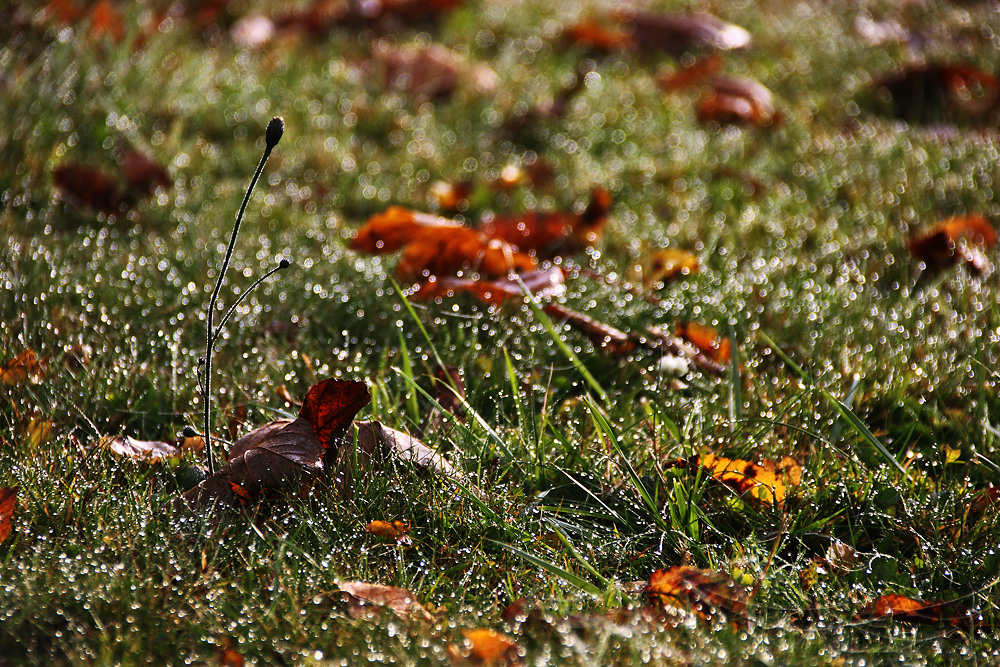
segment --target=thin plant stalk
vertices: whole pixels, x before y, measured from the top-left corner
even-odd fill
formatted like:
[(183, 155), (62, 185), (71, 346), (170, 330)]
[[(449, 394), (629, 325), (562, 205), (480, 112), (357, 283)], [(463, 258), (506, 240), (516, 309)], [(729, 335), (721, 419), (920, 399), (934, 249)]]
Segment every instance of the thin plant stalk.
[[(212, 359), (214, 348), (219, 332), (213, 330), (213, 320), (218, 298), (232, 255), (243, 217), (250, 198), (270, 154), (283, 134), (283, 120), (279, 117), (275, 117), (268, 124), (265, 137), (266, 143), (264, 153), (248, 188), (237, 216), (220, 272), (208, 306), (206, 330), (206, 343), (204, 389), (204, 435), (209, 475), (214, 474), (214, 459), (212, 447), (211, 424), (211, 387)], [(228, 313), (223, 322), (228, 320)]]

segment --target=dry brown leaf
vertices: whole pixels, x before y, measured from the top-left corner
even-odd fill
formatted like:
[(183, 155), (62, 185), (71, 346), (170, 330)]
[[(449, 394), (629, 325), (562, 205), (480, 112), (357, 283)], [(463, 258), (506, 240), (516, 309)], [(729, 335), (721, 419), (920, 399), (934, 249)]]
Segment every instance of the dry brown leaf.
[(0, 369), (0, 384), (13, 385), (18, 385), (30, 380), (37, 381), (41, 379), (43, 374), (42, 369), (35, 352), (31, 349), (26, 349), (18, 355), (4, 364)]
[(751, 35), (744, 28), (724, 21), (713, 15), (705, 13), (677, 14), (664, 14), (648, 11), (641, 11), (630, 15), (624, 13), (622, 17), (632, 28), (632, 38), (638, 50), (650, 52), (663, 51), (678, 57), (688, 52), (707, 49), (712, 50), (735, 50), (747, 48), (751, 42)]
[(880, 619), (888, 618), (898, 621), (933, 624), (944, 622), (957, 626), (974, 626), (983, 622), (980, 614), (954, 601), (934, 603), (927, 603), (896, 594), (888, 594), (880, 597), (865, 608), (859, 616)]
[(152, 158), (133, 148), (125, 150), (120, 159), (120, 163), (123, 175), (131, 190), (138, 196), (148, 196), (153, 194), (159, 189), (169, 189), (172, 184), (169, 175), (163, 167)]
[(450, 49), (440, 44), (432, 44), (425, 46), (394, 46), (387, 41), (379, 41), (373, 51), (374, 60), (386, 90), (405, 92), (418, 99), (434, 99), (447, 96), (462, 87), (481, 95), (491, 95), (497, 88), (499, 80), (495, 72), (484, 64), (470, 64)]
[(935, 124), (950, 123), (979, 125), (991, 122), (1000, 103), (1000, 81), (991, 73), (971, 66), (939, 63), (917, 65), (905, 68), (899, 73), (878, 79), (874, 85), (876, 95), (884, 104), (884, 110), (887, 114), (910, 122)]
[(347, 597), (348, 611), (352, 618), (366, 618), (382, 609), (388, 609), (406, 620), (433, 621), (433, 617), (417, 600), (416, 596), (406, 589), (357, 581), (350, 581), (338, 583), (340, 591)]
[(609, 193), (602, 188), (595, 188), (591, 194), (591, 201), (581, 215), (563, 212), (543, 212), (531, 211), (518, 215), (500, 215), (482, 227), (482, 232), (492, 238), (502, 239), (520, 250), (542, 259), (573, 254), (596, 243), (607, 221), (612, 201)]
[(910, 253), (925, 265), (928, 271), (936, 272), (949, 268), (962, 260), (974, 274), (985, 275), (991, 271), (989, 260), (973, 246), (980, 245), (986, 248), (991, 248), (997, 244), (997, 232), (991, 222), (981, 215), (972, 214), (952, 217), (939, 222), (929, 230), (911, 240), (909, 246)]
[(12, 529), (12, 517), (16, 508), (19, 487), (6, 487), (0, 489), (0, 543), (3, 543), (9, 536)]
[(353, 381), (325, 380), (309, 389), (296, 420), (278, 420), (262, 426), (236, 442), (230, 452), (229, 461), (213, 475), (175, 500), (173, 508), (203, 507), (215, 504), (232, 507), (239, 507), (256, 501), (264, 491), (296, 488), (304, 481), (316, 476), (324, 469), (324, 458), (336, 456), (340, 447), (339, 437), (351, 423), (355, 414), (370, 401), (370, 395), (364, 383)]
[(743, 588), (726, 574), (687, 566), (677, 566), (653, 572), (645, 589), (644, 596), (650, 605), (662, 608), (680, 607), (684, 609), (691, 609), (704, 619), (713, 619), (722, 614), (721, 620), (727, 620), (742, 626), (747, 625), (747, 596)]
[(181, 454), (181, 450), (173, 444), (161, 441), (146, 441), (138, 440), (129, 436), (115, 436), (103, 440), (103, 444), (116, 454), (123, 457), (152, 463), (169, 458), (178, 458)]
[(699, 102), (697, 109), (698, 120), (703, 123), (714, 122), (721, 124), (736, 124), (757, 127), (769, 126), (779, 121), (780, 117), (776, 110), (772, 93), (761, 83), (753, 79), (716, 76), (710, 80), (708, 90)]
[(125, 195), (111, 176), (100, 170), (86, 165), (68, 163), (57, 167), (53, 172), (53, 183), (63, 196), (77, 206), (111, 214), (123, 212), (130, 207)]

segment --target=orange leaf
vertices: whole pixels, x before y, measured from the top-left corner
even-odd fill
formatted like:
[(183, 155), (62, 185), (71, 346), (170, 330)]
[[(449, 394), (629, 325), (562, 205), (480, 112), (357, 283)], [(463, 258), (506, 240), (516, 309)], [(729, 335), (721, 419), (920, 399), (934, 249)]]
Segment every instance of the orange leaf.
[(997, 233), (991, 222), (981, 215), (972, 214), (952, 217), (939, 222), (928, 231), (910, 241), (909, 248), (911, 254), (926, 265), (928, 271), (934, 272), (946, 269), (963, 260), (973, 273), (981, 275), (989, 272), (989, 261), (974, 248), (962, 243), (963, 240), (969, 244), (980, 244), (989, 249), (997, 243)]
[(652, 573), (643, 594), (650, 605), (660, 607), (690, 607), (703, 618), (711, 618), (720, 612), (728, 619), (740, 625), (747, 625), (746, 607), (747, 603), (747, 596), (743, 588), (728, 575), (712, 571), (686, 566), (677, 566), (664, 570), (658, 570)]
[(374, 254), (384, 254), (398, 251), (420, 234), (424, 230), (444, 229), (456, 231), (465, 229), (460, 223), (440, 217), (417, 212), (398, 206), (391, 206), (383, 212), (372, 217), (360, 228), (349, 246), (353, 250)]
[(921, 623), (936, 623), (944, 621), (954, 625), (977, 625), (983, 620), (979, 614), (953, 601), (934, 603), (927, 603), (896, 594), (888, 594), (880, 597), (862, 611), (861, 616), (865, 616), (877, 618), (890, 618), (897, 621)]
[(717, 52), (706, 57), (698, 59), (690, 64), (682, 65), (680, 69), (667, 73), (661, 73), (658, 77), (657, 82), (662, 89), (668, 92), (683, 90), (701, 82), (705, 78), (718, 70), (724, 62)]
[(329, 448), (335, 436), (350, 425), (356, 413), (370, 402), (370, 394), (365, 383), (356, 381), (326, 380), (315, 385), (308, 391), (300, 409), (299, 418), (304, 419), (312, 426), (324, 451)]
[[(520, 662), (519, 651), (519, 646), (506, 635), (487, 629), (474, 629), (470, 630), (463, 630), (462, 633), (471, 645), (468, 656), (465, 660), (466, 664), (475, 665), (512, 665)], [(461, 653), (452, 657), (462, 661)]]
[(30, 349), (26, 350), (0, 367), (0, 384), (13, 385), (18, 385), (26, 381), (30, 378), (36, 380), (42, 378), (42, 369), (38, 362), (36, 353)]
[(629, 279), (633, 282), (641, 282), (643, 286), (649, 287), (659, 282), (669, 282), (681, 276), (687, 276), (699, 271), (699, 263), (697, 257), (688, 251), (671, 248), (654, 251), (643, 261), (631, 269)]
[(774, 503), (781, 504), (785, 497), (785, 484), (778, 479), (774, 472), (761, 465), (738, 459), (728, 459), (710, 454), (698, 457), (697, 463), (710, 471), (713, 477), (717, 480), (736, 490), (741, 495), (748, 495), (768, 504)]
[(587, 20), (568, 28), (565, 33), (565, 38), (576, 44), (589, 47), (606, 52), (633, 49), (635, 45), (630, 33), (620, 28), (609, 28), (606, 22), (600, 22), (592, 20)]
[(19, 491), (19, 487), (10, 487), (8, 488), (0, 488), (0, 543), (4, 542), (9, 536), (12, 528), (11, 520), (17, 504), (17, 495)]
[(729, 338), (723, 338), (711, 327), (697, 323), (687, 322), (681, 322), (677, 324), (676, 335), (687, 342), (693, 345), (701, 352), (707, 355), (714, 361), (721, 364), (727, 364), (731, 358), (731, 342)]
[(100, 0), (92, 8), (90, 18), (90, 34), (95, 37), (109, 36), (114, 42), (120, 42), (125, 34), (125, 29), (120, 11), (108, 0)]
[(386, 540), (394, 540), (402, 544), (411, 544), (410, 538), (406, 536), (410, 528), (409, 524), (398, 520), (391, 523), (380, 520), (375, 520), (366, 525), (365, 532)]

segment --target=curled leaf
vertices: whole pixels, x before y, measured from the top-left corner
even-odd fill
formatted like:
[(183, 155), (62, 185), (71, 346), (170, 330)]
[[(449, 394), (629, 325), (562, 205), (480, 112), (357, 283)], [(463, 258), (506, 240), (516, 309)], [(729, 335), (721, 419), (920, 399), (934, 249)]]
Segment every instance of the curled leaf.
[(736, 124), (754, 127), (763, 127), (771, 125), (780, 119), (775, 107), (773, 97), (769, 89), (755, 79), (718, 76), (710, 80), (708, 89), (697, 106), (697, 117), (702, 123), (713, 122), (721, 124)]
[(984, 275), (990, 272), (990, 262), (975, 246), (980, 245), (986, 248), (994, 247), (997, 242), (997, 233), (991, 222), (981, 215), (973, 214), (952, 217), (939, 222), (929, 230), (911, 240), (909, 246), (910, 253), (925, 265), (928, 271), (935, 272), (947, 269), (961, 261), (976, 275)]
[(365, 532), (380, 538), (384, 540), (395, 541), (399, 544), (408, 545), (412, 543), (407, 534), (410, 528), (410, 524), (400, 521), (389, 522), (380, 520), (375, 520), (366, 525)]
[(42, 376), (42, 369), (35, 352), (31, 349), (26, 349), (0, 367), (0, 384), (11, 385), (18, 385), (29, 380), (39, 380)]
[(694, 322), (679, 322), (676, 328), (676, 335), (680, 338), (696, 347), (701, 352), (705, 354), (718, 364), (727, 364), (731, 357), (731, 339), (721, 337), (714, 328)]
[(149, 462), (154, 462), (170, 458), (179, 457), (181, 449), (170, 443), (159, 441), (148, 441), (138, 440), (129, 436), (117, 436), (111, 438), (107, 438), (104, 442), (112, 452), (122, 457)]
[(741, 27), (727, 22), (713, 15), (706, 13), (693, 13), (665, 14), (647, 11), (622, 16), (632, 28), (632, 38), (638, 50), (650, 52), (661, 51), (677, 56), (693, 51), (709, 49), (722, 51), (743, 49), (749, 46), (752, 40), (750, 33)]
[(433, 617), (418, 601), (416, 597), (412, 592), (401, 588), (357, 581), (339, 582), (338, 587), (345, 596), (347, 601), (349, 614), (354, 618), (366, 618), (381, 609), (387, 609), (407, 620), (433, 621)]

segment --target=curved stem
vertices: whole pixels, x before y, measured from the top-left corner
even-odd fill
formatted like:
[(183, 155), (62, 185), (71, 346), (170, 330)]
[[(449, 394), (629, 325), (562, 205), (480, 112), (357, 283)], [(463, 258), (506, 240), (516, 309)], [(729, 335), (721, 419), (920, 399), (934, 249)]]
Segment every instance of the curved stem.
[(258, 279), (244, 292), (238, 298), (223, 317), (217, 327), (212, 339), (213, 343), (217, 342), (225, 325), (238, 307), (260, 284), (285, 267), (279, 265), (271, 269), (263, 276)]
[(217, 336), (213, 330), (213, 317), (219, 293), (232, 256), (235, 243), (246, 207), (271, 151), (273, 146), (268, 144), (250, 184), (238, 214), (223, 263), (214, 289), (210, 299), (207, 315), (204, 396), (204, 433), (209, 475), (214, 474), (214, 459), (211, 438), (211, 381), (213, 348)]

